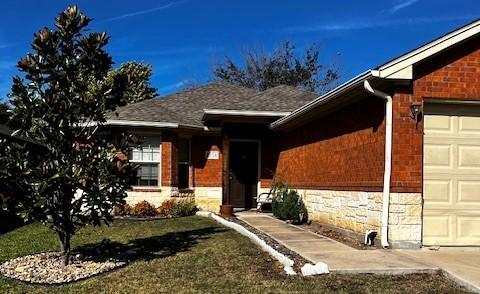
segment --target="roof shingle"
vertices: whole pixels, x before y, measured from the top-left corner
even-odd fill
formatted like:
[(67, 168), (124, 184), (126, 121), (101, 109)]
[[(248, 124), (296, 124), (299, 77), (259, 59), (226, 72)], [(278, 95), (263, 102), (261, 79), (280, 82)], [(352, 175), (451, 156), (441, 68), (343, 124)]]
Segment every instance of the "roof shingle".
[(247, 88), (228, 84), (220, 82), (214, 82), (209, 84), (186, 90), (164, 97), (160, 97), (143, 101), (118, 108), (115, 112), (109, 113), (106, 118), (110, 120), (147, 121), (156, 122), (165, 122), (196, 126), (203, 126), (202, 119), (204, 109), (246, 110), (253, 111), (273, 111), (286, 112), (291, 111), (318, 97), (315, 93), (301, 91), (293, 87), (282, 85), (260, 92)]

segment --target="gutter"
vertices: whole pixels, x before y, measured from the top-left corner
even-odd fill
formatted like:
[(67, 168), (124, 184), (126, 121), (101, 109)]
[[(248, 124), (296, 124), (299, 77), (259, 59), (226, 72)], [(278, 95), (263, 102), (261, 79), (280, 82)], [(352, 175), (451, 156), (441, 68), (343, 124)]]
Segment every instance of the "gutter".
[(202, 119), (202, 121), (204, 121), (208, 118), (206, 117), (211, 115), (216, 116), (231, 116), (252, 117), (283, 117), (288, 115), (292, 112), (276, 111), (264, 111), (242, 110), (238, 110), (218, 109), (203, 109), (204, 113)]
[(107, 120), (104, 125), (117, 126), (138, 126), (153, 127), (174, 128), (178, 128), (180, 124), (176, 123), (160, 122), (142, 121), (122, 120)]
[[(177, 128), (183, 128), (196, 129), (200, 130), (209, 131), (209, 128), (204, 126), (200, 126), (187, 124), (183, 124), (166, 122), (142, 121), (126, 120), (108, 120), (101, 125), (108, 126), (121, 126), (144, 127), (167, 128), (179, 129)], [(91, 127), (97, 125), (96, 121), (88, 124), (84, 123), (79, 126), (87, 126)]]
[(382, 206), (381, 229), (381, 244), (384, 249), (389, 248), (388, 237), (388, 223), (389, 215), (390, 193), (391, 167), (392, 143), (392, 122), (393, 114), (392, 97), (385, 93), (375, 89), (372, 87), (368, 80), (364, 80), (364, 86), (365, 90), (375, 96), (385, 100), (386, 102), (386, 121), (385, 156), (384, 172), (383, 193)]

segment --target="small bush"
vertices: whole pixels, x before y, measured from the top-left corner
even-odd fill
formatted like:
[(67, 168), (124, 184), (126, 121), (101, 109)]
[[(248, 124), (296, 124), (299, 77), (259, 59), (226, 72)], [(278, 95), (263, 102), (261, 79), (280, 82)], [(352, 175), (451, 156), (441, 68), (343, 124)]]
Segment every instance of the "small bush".
[(272, 211), (274, 216), (282, 220), (291, 220), (295, 222), (300, 223), (307, 221), (307, 211), (304, 203), (297, 191), (293, 190), (289, 190), (288, 188), (284, 188), (279, 191), (272, 199)]
[(196, 215), (195, 214), (199, 210), (196, 205), (194, 201), (190, 199), (183, 199), (176, 202), (176, 203), (171, 209), (171, 216), (179, 217)]
[(168, 217), (172, 216), (172, 211), (173, 207), (177, 204), (177, 201), (174, 199), (170, 199), (162, 202), (162, 203), (157, 209), (157, 211), (160, 215)]
[(132, 214), (132, 207), (127, 202), (126, 204), (114, 207), (113, 210), (113, 215), (118, 216), (127, 216)]
[(153, 205), (148, 202), (144, 200), (144, 201), (136, 203), (133, 207), (132, 212), (133, 215), (135, 216), (142, 217), (151, 216), (155, 216), (157, 213), (157, 211)]

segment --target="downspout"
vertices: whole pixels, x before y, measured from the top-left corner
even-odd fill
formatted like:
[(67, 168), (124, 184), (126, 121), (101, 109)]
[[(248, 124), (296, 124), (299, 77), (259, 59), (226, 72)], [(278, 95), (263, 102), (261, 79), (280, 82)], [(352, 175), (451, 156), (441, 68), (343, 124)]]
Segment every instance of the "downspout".
[(370, 93), (377, 97), (384, 99), (386, 102), (386, 124), (385, 147), (385, 155), (384, 174), (382, 207), (381, 228), (381, 244), (384, 249), (389, 248), (388, 237), (388, 225), (389, 213), (390, 191), (391, 169), (392, 141), (392, 120), (393, 114), (392, 97), (385, 93), (375, 89), (374, 90), (368, 80), (364, 80), (364, 88)]

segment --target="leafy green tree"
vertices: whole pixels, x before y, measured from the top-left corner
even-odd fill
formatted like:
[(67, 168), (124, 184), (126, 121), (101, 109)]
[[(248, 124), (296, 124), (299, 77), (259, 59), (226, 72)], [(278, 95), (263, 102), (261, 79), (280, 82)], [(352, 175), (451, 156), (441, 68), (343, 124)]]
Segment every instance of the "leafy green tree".
[(9, 107), (7, 102), (0, 102), (0, 124), (4, 124), (8, 121), (9, 117), (9, 113), (10, 107)]
[(108, 133), (102, 128), (106, 113), (128, 102), (128, 79), (123, 75), (108, 75), (112, 68), (112, 59), (105, 50), (109, 38), (106, 33), (85, 32), (91, 20), (74, 5), (61, 12), (55, 20), (55, 29), (44, 28), (35, 34), (32, 46), (32, 52), (18, 62), (18, 69), (25, 74), (23, 78), (15, 75), (9, 96), (13, 109), (9, 124), (16, 135), (37, 141), (24, 152), (15, 144), (2, 140), (0, 148), (0, 171), (0, 181), (12, 181), (15, 187), (2, 187), (5, 202), (13, 202), (24, 217), (47, 223), (57, 233), (66, 265), (69, 261), (71, 237), (81, 228), (87, 225), (97, 226), (112, 221), (111, 211), (114, 206), (123, 204), (133, 171), (125, 155), (129, 137), (123, 134)]
[(318, 48), (314, 45), (307, 48), (303, 57), (296, 54), (295, 45), (287, 41), (274, 50), (273, 54), (269, 54), (255, 49), (247, 49), (243, 54), (243, 62), (239, 64), (235, 63), (232, 58), (225, 56), (225, 62), (214, 67), (213, 74), (216, 79), (237, 85), (255, 89), (262, 91), (280, 85), (288, 85), (309, 91), (320, 93), (330, 89), (339, 78), (338, 72), (333, 68), (327, 68), (319, 62), (320, 53)]
[(153, 73), (152, 66), (148, 64), (135, 62), (128, 62), (123, 64), (117, 69), (110, 70), (108, 74), (107, 80), (113, 87), (113, 82), (118, 78), (125, 79), (126, 83), (126, 88), (124, 94), (127, 103), (133, 103), (148, 99), (154, 98), (157, 94), (157, 90), (151, 86), (150, 79)]

